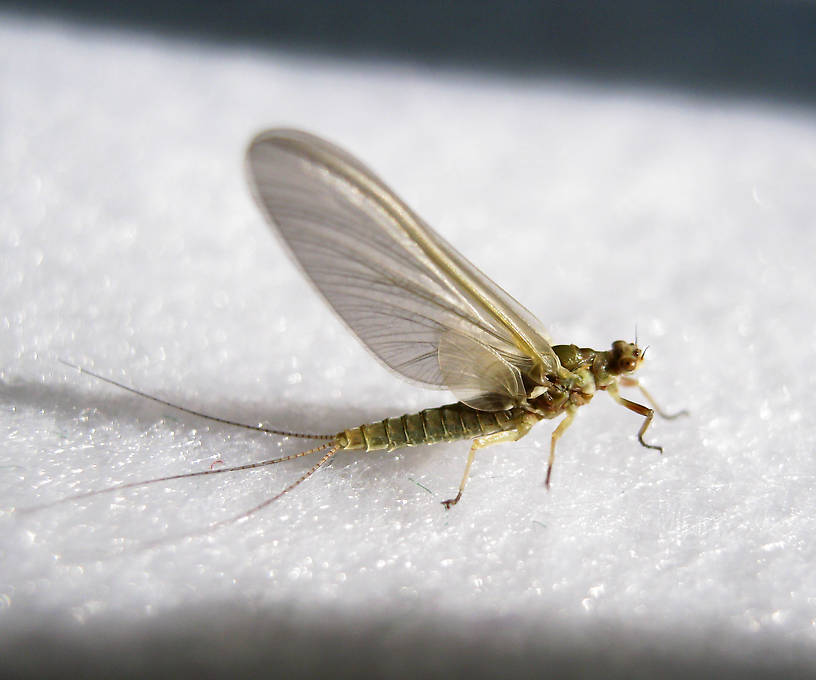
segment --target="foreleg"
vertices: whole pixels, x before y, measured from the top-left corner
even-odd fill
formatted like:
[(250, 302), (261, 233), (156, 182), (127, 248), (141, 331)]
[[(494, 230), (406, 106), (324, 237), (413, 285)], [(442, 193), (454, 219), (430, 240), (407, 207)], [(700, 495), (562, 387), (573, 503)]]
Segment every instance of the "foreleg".
[(642, 446), (662, 452), (663, 450), (662, 446), (649, 444), (644, 441), (643, 436), (653, 419), (655, 411), (653, 409), (621, 397), (618, 391), (617, 384), (614, 383), (607, 388), (607, 390), (614, 400), (628, 409), (644, 417), (644, 421), (638, 433), (638, 440)]
[(637, 379), (626, 376), (621, 376), (620, 380), (620, 384), (627, 387), (637, 387), (655, 412), (664, 419), (674, 419), (681, 416), (688, 416), (689, 412), (685, 409), (672, 414), (668, 414), (660, 408), (650, 393), (640, 383)]

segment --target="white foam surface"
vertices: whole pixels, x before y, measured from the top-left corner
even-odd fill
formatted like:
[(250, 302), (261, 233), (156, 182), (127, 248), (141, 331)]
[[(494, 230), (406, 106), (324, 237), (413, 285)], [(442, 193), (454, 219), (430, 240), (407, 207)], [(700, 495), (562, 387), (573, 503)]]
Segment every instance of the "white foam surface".
[[(175, 630), (252, 630), (243, 615), (325, 623), (332, 633), (410, 619), (414, 628), (485, 640), (500, 634), (530, 642), (542, 630), (570, 631), (579, 649), (599, 627), (636, 648), (642, 638), (718, 643), (736, 658), (754, 646), (794, 644), (811, 651), (816, 640), (816, 480), (815, 269), (816, 119), (807, 110), (633, 90), (598, 89), (553, 80), (492, 78), (394, 65), (336, 61), (247, 49), (209, 47), (8, 19), (0, 27), (0, 432), (0, 620), (6, 636), (45, 626), (90, 646), (90, 634), (126, 623), (138, 632), (158, 621)], [(539, 425), (524, 440), (480, 452), (462, 503), (447, 513), (439, 503), (455, 492), (468, 444), (438, 445), (385, 454), (341, 454), (303, 485), (255, 517), (202, 536), (184, 536), (259, 503), (303, 474), (307, 460), (254, 472), (184, 480), (63, 503), (27, 516), (20, 509), (115, 484), (254, 461), (296, 451), (303, 443), (259, 436), (158, 406), (69, 369), (60, 357), (190, 408), (251, 423), (327, 432), (444, 403), (452, 397), (407, 385), (379, 366), (312, 292), (265, 226), (246, 189), (241, 158), (249, 137), (267, 126), (301, 127), (340, 143), (372, 167), (452, 243), (545, 322), (555, 340), (604, 349), (613, 339), (638, 337), (650, 346), (641, 377), (667, 410), (689, 408), (690, 419), (655, 422), (648, 438), (665, 446), (664, 456), (637, 445), (639, 418), (599, 394), (561, 440), (550, 493), (542, 487), (552, 422)], [(210, 633), (211, 654), (235, 654), (234, 640)]]

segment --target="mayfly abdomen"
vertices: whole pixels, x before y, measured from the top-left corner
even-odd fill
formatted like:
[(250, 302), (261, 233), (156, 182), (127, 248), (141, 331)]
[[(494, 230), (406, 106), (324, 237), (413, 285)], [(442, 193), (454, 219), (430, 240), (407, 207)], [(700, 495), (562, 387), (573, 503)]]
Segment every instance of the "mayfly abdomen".
[(337, 439), (343, 449), (368, 451), (391, 450), (405, 447), (475, 438), (481, 436), (514, 429), (518, 418), (523, 410), (517, 408), (492, 412), (476, 410), (462, 403), (453, 404), (392, 418), (346, 430), (338, 435)]

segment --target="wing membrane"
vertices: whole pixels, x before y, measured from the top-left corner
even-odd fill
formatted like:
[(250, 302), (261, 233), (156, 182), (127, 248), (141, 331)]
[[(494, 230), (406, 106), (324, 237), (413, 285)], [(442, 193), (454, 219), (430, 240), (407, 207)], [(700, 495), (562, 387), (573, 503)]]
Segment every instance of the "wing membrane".
[[(507, 401), (508, 377), (503, 367), (483, 371), (481, 383), (474, 373), (457, 380), (458, 371), (440, 369), (440, 339), (451, 332), (475, 342), (448, 343), (447, 366), (465, 365), (467, 357), (453, 358), (452, 351), (485, 347), (476, 362), (484, 369), (490, 357), (532, 376), (558, 371), (559, 364), (546, 339), (546, 335), (536, 318), (459, 254), (416, 215), (364, 165), (344, 151), (315, 136), (295, 130), (269, 130), (254, 139), (247, 152), (248, 174), (256, 200), (302, 269), (356, 336), (385, 364), (403, 376), (431, 387), (447, 387), (471, 403), (492, 404), (487, 410)], [(500, 394), (498, 399), (478, 399), (480, 395)]]
[(474, 408), (487, 411), (505, 410), (519, 403), (526, 395), (520, 370), (501, 357), (495, 350), (469, 337), (454, 331), (448, 331), (441, 336), (438, 351), (438, 360), (443, 377), (447, 383), (455, 385), (458, 398)]

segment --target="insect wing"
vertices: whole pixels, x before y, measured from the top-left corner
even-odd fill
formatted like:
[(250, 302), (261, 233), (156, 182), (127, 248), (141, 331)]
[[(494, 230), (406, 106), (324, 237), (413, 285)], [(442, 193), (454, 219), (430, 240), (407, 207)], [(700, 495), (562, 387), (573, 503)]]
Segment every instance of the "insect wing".
[(440, 368), (445, 382), (456, 386), (456, 394), (459, 399), (473, 408), (488, 411), (495, 411), (508, 409), (522, 401), (526, 395), (520, 370), (501, 357), (496, 350), (456, 331), (448, 331), (441, 336), (439, 344), (438, 357)]
[[(348, 326), (383, 363), (406, 378), (433, 387), (446, 387), (476, 404), (481, 396), (498, 393), (499, 399), (481, 399), (481, 403), (504, 403), (507, 399), (507, 364), (524, 373), (557, 371), (559, 364), (535, 318), (436, 234), (357, 159), (320, 138), (295, 130), (270, 130), (253, 139), (246, 154), (249, 180), (259, 205), (305, 273)], [(475, 376), (460, 377), (452, 367), (474, 362), (484, 368), (492, 356), (500, 365), (483, 373), (482, 384), (474, 384)], [(446, 372), (440, 368), (440, 340), (450, 331), (474, 342), (447, 342)], [(485, 347), (477, 362), (466, 353)], [(453, 357), (456, 351), (465, 352), (465, 356)]]

